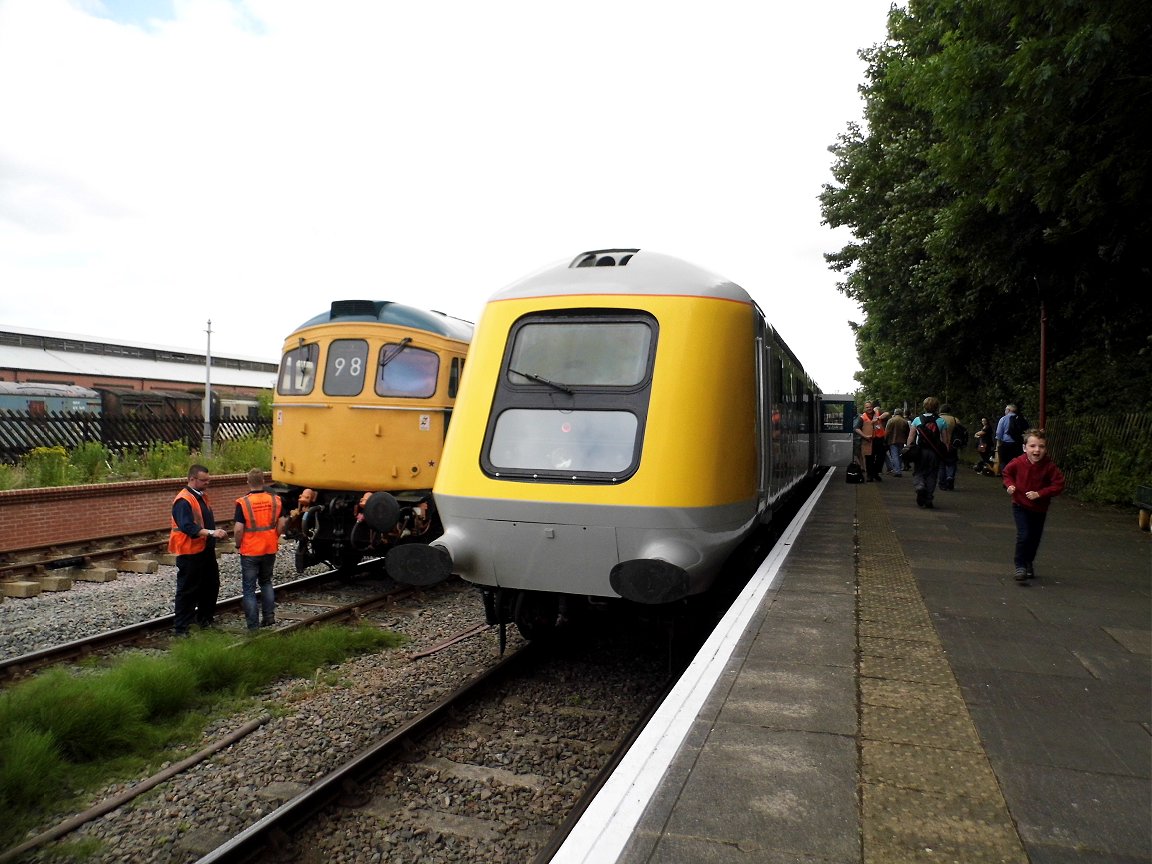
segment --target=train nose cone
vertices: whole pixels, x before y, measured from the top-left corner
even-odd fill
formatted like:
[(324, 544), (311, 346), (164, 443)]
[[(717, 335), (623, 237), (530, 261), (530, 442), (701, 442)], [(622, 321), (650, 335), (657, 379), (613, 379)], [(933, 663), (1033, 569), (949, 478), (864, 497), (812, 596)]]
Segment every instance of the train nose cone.
[(435, 584), (448, 578), (452, 571), (452, 560), (450, 554), (442, 547), (417, 544), (397, 546), (388, 552), (385, 563), (386, 573), (398, 583), (421, 587)]

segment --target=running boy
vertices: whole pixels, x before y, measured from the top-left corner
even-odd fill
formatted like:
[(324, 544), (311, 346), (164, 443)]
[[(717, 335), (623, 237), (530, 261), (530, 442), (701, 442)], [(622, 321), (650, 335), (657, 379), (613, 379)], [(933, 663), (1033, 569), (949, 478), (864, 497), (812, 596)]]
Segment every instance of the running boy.
[(1008, 462), (1002, 470), (1003, 482), (1012, 499), (1012, 509), (1017, 531), (1014, 556), (1015, 580), (1022, 583), (1035, 577), (1033, 565), (1041, 538), (1051, 498), (1064, 492), (1065, 480), (1063, 474), (1047, 454), (1046, 436), (1044, 430), (1030, 429), (1024, 433), (1024, 453)]

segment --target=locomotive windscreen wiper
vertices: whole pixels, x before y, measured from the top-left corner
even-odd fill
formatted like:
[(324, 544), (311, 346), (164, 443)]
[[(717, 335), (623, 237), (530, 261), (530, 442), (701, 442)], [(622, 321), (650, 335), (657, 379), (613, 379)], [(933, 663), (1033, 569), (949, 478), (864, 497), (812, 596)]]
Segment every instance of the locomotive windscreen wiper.
[(556, 382), (535, 374), (522, 371), (509, 367), (510, 372), (521, 376), (536, 382), (544, 384), (560, 391), (571, 395), (575, 392), (566, 385)]
[(404, 337), (398, 344), (397, 349), (380, 361), (379, 368), (382, 369), (398, 356), (413, 341), (411, 337)]

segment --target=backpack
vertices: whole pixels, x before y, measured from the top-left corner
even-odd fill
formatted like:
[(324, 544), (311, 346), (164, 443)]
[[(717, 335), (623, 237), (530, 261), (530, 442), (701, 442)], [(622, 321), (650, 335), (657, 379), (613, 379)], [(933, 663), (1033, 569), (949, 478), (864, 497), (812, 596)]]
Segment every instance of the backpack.
[(917, 440), (923, 440), (936, 455), (944, 457), (944, 448), (941, 443), (940, 432), (937, 415), (933, 414), (920, 416), (920, 423), (916, 427), (918, 433)]
[(1007, 433), (1011, 436), (1014, 442), (1018, 443), (1022, 443), (1024, 434), (1029, 427), (1027, 419), (1021, 413), (1015, 413), (1010, 417), (1007, 429)]
[(964, 447), (969, 441), (969, 434), (966, 428), (961, 423), (957, 422), (953, 431), (952, 444), (952, 449), (959, 449)]

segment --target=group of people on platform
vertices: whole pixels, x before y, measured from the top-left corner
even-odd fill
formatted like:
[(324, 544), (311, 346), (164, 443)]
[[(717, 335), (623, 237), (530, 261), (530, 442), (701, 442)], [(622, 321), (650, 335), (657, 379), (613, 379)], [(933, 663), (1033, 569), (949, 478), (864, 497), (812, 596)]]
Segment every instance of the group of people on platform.
[[(941, 405), (937, 397), (924, 398), (921, 413), (910, 419), (904, 417), (902, 408), (884, 412), (878, 401), (866, 400), (853, 425), (853, 458), (869, 482), (880, 482), (885, 474), (897, 478), (910, 469), (918, 508), (933, 509), (936, 490), (954, 491), (960, 455), (969, 442), (969, 433), (952, 412), (949, 405)], [(1014, 559), (1014, 578), (1021, 583), (1035, 577), (1034, 562), (1051, 498), (1064, 492), (1064, 475), (1047, 454), (1046, 432), (1031, 428), (1015, 404), (1008, 404), (994, 428), (985, 416), (974, 436), (979, 460), (972, 467), (981, 474), (1000, 474), (1011, 501), (1017, 532)]]

